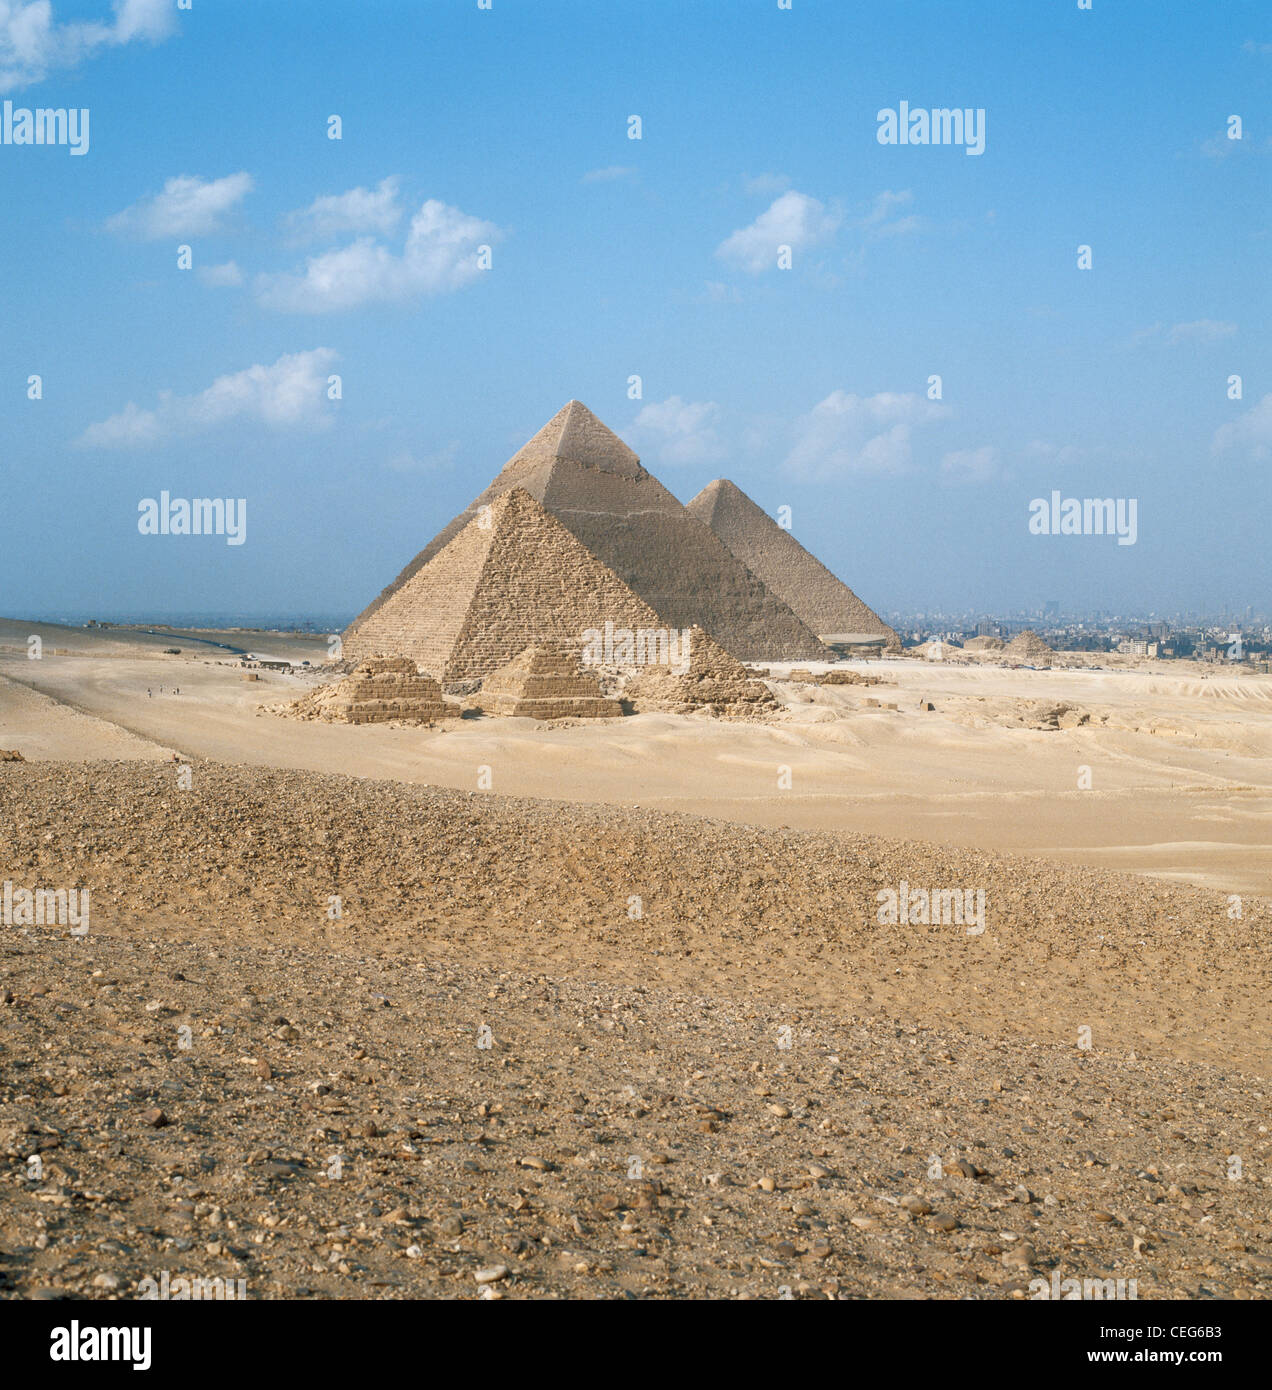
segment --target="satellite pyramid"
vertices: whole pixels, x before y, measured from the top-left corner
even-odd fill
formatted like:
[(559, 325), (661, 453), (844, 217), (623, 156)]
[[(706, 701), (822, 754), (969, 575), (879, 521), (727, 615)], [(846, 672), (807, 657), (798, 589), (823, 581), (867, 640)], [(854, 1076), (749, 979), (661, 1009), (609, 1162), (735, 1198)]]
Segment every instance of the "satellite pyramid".
[(276, 708), (275, 712), (296, 718), (358, 724), (397, 721), (418, 723), (459, 716), (462, 709), (444, 701), (440, 685), (430, 676), (421, 676), (413, 661), (406, 658), (378, 657), (361, 660), (355, 670), (344, 679), (323, 687), (288, 705)]
[(712, 481), (686, 507), (711, 529), (730, 551), (799, 616), (808, 627), (823, 639), (883, 639), (887, 647), (900, 647), (898, 635), (853, 592), (727, 478)]
[(1005, 656), (1035, 664), (1050, 664), (1054, 651), (1033, 629), (1025, 629), (1012, 638), (1003, 650)]
[(623, 693), (638, 713), (655, 710), (686, 713), (703, 708), (725, 718), (760, 718), (776, 712), (778, 705), (765, 684), (696, 626), (689, 634), (689, 658), (687, 669), (678, 671), (668, 666), (647, 666), (626, 683)]
[(604, 697), (595, 673), (580, 671), (577, 661), (566, 652), (556, 647), (537, 645), (528, 648), (483, 681), (479, 702), (483, 710), (493, 714), (550, 719), (569, 717), (621, 717), (624, 712), (619, 701)]
[(586, 633), (612, 622), (616, 627), (654, 629), (664, 627), (661, 619), (524, 489), (518, 486), (495, 498), (428, 560), (357, 620), (344, 634), (344, 656), (357, 660), (384, 653), (409, 658), (446, 684), (487, 676), (534, 644), (558, 647), (577, 661), (587, 643)]
[(698, 623), (741, 660), (831, 658), (808, 626), (640, 464), (638, 456), (579, 401), (570, 401), (509, 460), (493, 482), (461, 515), (452, 520), (353, 623), (352, 633), (368, 622), (486, 507), (515, 487), (523, 488), (658, 614), (663, 626), (684, 630)]

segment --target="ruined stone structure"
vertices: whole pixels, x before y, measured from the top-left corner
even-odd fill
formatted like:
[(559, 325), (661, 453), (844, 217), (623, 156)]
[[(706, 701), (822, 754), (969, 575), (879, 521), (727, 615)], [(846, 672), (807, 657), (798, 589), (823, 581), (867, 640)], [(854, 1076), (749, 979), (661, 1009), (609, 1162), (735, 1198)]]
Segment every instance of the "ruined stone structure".
[(344, 635), (344, 655), (357, 659), (366, 654), (388, 652), (405, 655), (437, 675), (444, 686), (488, 676), (532, 645), (550, 645), (579, 660), (590, 629), (602, 629), (607, 620), (621, 627), (653, 630), (663, 627), (660, 617), (525, 490), (517, 487), (497, 497), (397, 589), (357, 620)]
[(485, 713), (546, 719), (570, 717), (622, 717), (623, 711), (620, 702), (603, 696), (599, 681), (594, 674), (581, 671), (573, 656), (555, 647), (536, 645), (528, 648), (484, 680), (477, 702)]
[(657, 711), (688, 713), (705, 708), (723, 718), (762, 718), (777, 711), (778, 704), (765, 685), (699, 628), (691, 630), (688, 669), (681, 674), (667, 667), (646, 667), (628, 681), (623, 692), (624, 699), (630, 700), (636, 712)]
[(414, 662), (406, 658), (377, 656), (362, 660), (346, 678), (312, 693), (288, 706), (275, 708), (290, 717), (357, 724), (397, 721), (406, 722), (430, 722), (447, 717), (459, 717), (460, 707), (445, 703), (439, 683), (433, 678), (418, 671)]
[(969, 639), (964, 645), (965, 650), (972, 652), (997, 652), (1003, 650), (1004, 646), (1003, 640), (993, 635), (982, 635)]
[(1003, 650), (1003, 656), (1025, 663), (1036, 665), (1050, 665), (1055, 652), (1034, 630), (1027, 629), (1014, 636)]
[(515, 488), (523, 488), (659, 616), (656, 625), (684, 630), (700, 624), (734, 655), (746, 660), (832, 658), (807, 625), (640, 464), (638, 457), (580, 402), (571, 401), (511, 458), (487, 489), (432, 540), (351, 626), (345, 640), (361, 644), (360, 635), (407, 586), (495, 502)]
[(737, 559), (762, 580), (769, 590), (783, 600), (823, 641), (862, 642), (872, 638), (882, 641), (886, 648), (900, 649), (899, 635), (878, 617), (862, 600), (732, 482), (726, 479), (714, 480), (686, 505), (688, 510), (712, 530)]

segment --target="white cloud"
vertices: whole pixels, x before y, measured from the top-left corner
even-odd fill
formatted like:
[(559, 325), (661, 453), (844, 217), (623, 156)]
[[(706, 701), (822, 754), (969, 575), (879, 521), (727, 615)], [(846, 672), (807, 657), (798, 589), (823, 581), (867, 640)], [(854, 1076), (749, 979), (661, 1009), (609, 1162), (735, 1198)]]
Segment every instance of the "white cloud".
[(795, 252), (828, 240), (837, 228), (840, 219), (817, 200), (794, 190), (781, 195), (750, 225), (734, 232), (716, 249), (717, 256), (753, 274), (777, 267), (778, 246), (787, 245)]
[(630, 166), (613, 165), (602, 168), (598, 168), (587, 172), (581, 177), (581, 182), (585, 183), (610, 182), (628, 179), (635, 174), (635, 169)]
[(900, 210), (908, 207), (914, 198), (910, 190), (898, 191), (885, 190), (876, 196), (868, 210), (855, 225), (874, 238), (905, 234), (918, 230), (921, 220), (915, 215), (900, 215)]
[(204, 391), (185, 397), (162, 391), (157, 407), (146, 411), (130, 401), (120, 413), (87, 427), (78, 442), (87, 447), (140, 448), (193, 434), (236, 420), (253, 421), (275, 428), (323, 428), (331, 422), (326, 407), (327, 374), (337, 355), (331, 348), (283, 355), (273, 365), (258, 365), (218, 378)]
[(1237, 331), (1237, 325), (1231, 322), (1202, 319), (1173, 325), (1167, 334), (1166, 341), (1172, 346), (1184, 341), (1212, 342), (1230, 336)]
[(372, 233), (387, 235), (395, 231), (404, 212), (399, 202), (399, 178), (390, 176), (384, 179), (374, 190), (359, 186), (343, 194), (318, 197), (308, 208), (291, 213), (287, 220), (292, 235), (299, 240), (326, 239), (347, 234)]
[(231, 260), (224, 263), (206, 266), (196, 266), (196, 274), (202, 283), (212, 287), (237, 287), (243, 283), (243, 273), (235, 261)]
[(1265, 460), (1272, 454), (1272, 393), (1268, 393), (1234, 422), (1221, 426), (1213, 437), (1212, 448), (1216, 453), (1236, 448), (1247, 448), (1255, 460)]
[(286, 312), (314, 313), (348, 309), (368, 303), (402, 301), (421, 295), (456, 291), (482, 274), (477, 258), (479, 245), (495, 243), (502, 235), (497, 227), (436, 200), (426, 201), (412, 219), (401, 255), (371, 237), (362, 237), (345, 247), (307, 258), (303, 273), (258, 276), (255, 288), (263, 306)]
[(253, 187), (252, 177), (244, 171), (219, 179), (205, 180), (196, 176), (182, 175), (168, 180), (160, 193), (144, 199), (109, 218), (105, 224), (108, 231), (150, 240), (172, 237), (206, 235), (219, 231), (221, 218), (234, 208)]
[(0, 0), (0, 92), (11, 92), (43, 80), (53, 70), (74, 67), (103, 47), (123, 45), (138, 39), (159, 43), (176, 29), (174, 0), (115, 0), (113, 23), (82, 21), (60, 23), (55, 20), (51, 0)]
[(717, 462), (726, 456), (716, 428), (720, 408), (713, 402), (687, 402), (678, 396), (672, 396), (662, 402), (645, 405), (637, 416), (630, 433), (635, 443), (655, 454), (663, 464), (692, 465)]
[(824, 478), (839, 474), (896, 473), (907, 471), (912, 461), (912, 429), (941, 419), (944, 408), (913, 393), (878, 393), (866, 398), (837, 389), (796, 422), (794, 443), (785, 460), (785, 467), (797, 476)]
[(974, 484), (987, 481), (994, 477), (998, 471), (997, 451), (991, 446), (982, 446), (977, 448), (951, 451), (943, 454), (940, 472), (953, 482)]
[(782, 193), (789, 189), (791, 181), (787, 176), (775, 173), (762, 173), (754, 176), (744, 176), (742, 183), (743, 191), (749, 195), (774, 196)]
[(1132, 347), (1139, 347), (1150, 343), (1161, 342), (1168, 346), (1175, 346), (1189, 342), (1207, 344), (1229, 337), (1237, 332), (1237, 324), (1227, 321), (1201, 319), (1168, 326), (1159, 321), (1132, 334), (1130, 341)]

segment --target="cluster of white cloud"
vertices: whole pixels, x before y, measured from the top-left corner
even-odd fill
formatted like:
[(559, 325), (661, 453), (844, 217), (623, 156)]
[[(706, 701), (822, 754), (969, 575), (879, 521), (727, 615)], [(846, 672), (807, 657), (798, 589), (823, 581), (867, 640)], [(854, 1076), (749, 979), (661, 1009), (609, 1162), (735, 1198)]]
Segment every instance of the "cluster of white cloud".
[(1268, 393), (1234, 422), (1221, 426), (1214, 435), (1212, 445), (1215, 452), (1222, 452), (1230, 449), (1245, 448), (1255, 460), (1264, 461), (1272, 457), (1272, 393)]
[(286, 221), (295, 240), (322, 240), (337, 236), (362, 233), (388, 235), (396, 229), (404, 213), (399, 198), (399, 178), (393, 176), (383, 179), (375, 190), (359, 187), (342, 194), (318, 197), (308, 208), (291, 213)]
[(88, 427), (78, 441), (86, 447), (133, 448), (153, 446), (237, 420), (256, 421), (274, 428), (321, 428), (331, 423), (326, 404), (327, 375), (338, 355), (330, 348), (322, 348), (282, 356), (270, 365), (257, 365), (217, 378), (209, 388), (187, 397), (163, 392), (155, 409), (142, 409), (131, 402), (119, 413)]
[(778, 247), (788, 246), (796, 253), (829, 240), (839, 226), (840, 218), (816, 199), (793, 190), (782, 194), (749, 225), (734, 232), (718, 247), (716, 253), (719, 258), (752, 274), (758, 274), (778, 267)]
[(727, 455), (716, 429), (720, 411), (715, 402), (687, 402), (674, 394), (663, 402), (644, 405), (629, 431), (635, 444), (667, 465), (695, 465), (715, 463)]
[(11, 92), (43, 80), (51, 71), (74, 67), (103, 47), (124, 45), (139, 39), (157, 43), (171, 35), (176, 27), (174, 0), (114, 0), (112, 22), (73, 21), (60, 23), (54, 17), (51, 0), (0, 0), (0, 92)]
[(370, 237), (360, 237), (350, 245), (307, 258), (303, 272), (257, 276), (256, 295), (263, 306), (284, 312), (315, 313), (350, 309), (367, 303), (388, 302), (457, 290), (482, 274), (477, 255), (481, 245), (493, 245), (502, 235), (497, 227), (432, 198), (424, 203), (411, 221), (401, 254)]
[(914, 393), (878, 393), (865, 397), (836, 389), (796, 422), (794, 443), (785, 460), (785, 467), (796, 477), (823, 479), (852, 474), (892, 474), (908, 471), (912, 464), (912, 434), (916, 428), (937, 422), (945, 413), (944, 407)]
[(183, 175), (168, 179), (161, 192), (138, 202), (107, 219), (106, 227), (109, 231), (146, 240), (191, 236), (208, 235), (220, 230), (224, 216), (236, 207), (253, 187), (253, 180), (247, 172), (240, 172), (218, 179), (206, 180), (195, 176)]

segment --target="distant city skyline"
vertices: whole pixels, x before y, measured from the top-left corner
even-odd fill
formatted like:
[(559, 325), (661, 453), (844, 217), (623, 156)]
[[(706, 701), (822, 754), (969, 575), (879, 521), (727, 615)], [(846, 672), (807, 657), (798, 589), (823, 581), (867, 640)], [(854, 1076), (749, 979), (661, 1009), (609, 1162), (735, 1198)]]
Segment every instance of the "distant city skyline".
[[(235, 2), (180, 11), (169, 0), (19, 0), (0, 8), (0, 156), (7, 315), (0, 357), (5, 533), (0, 616), (348, 621), (570, 397), (585, 401), (681, 501), (727, 476), (771, 515), (788, 506), (794, 536), (884, 617), (946, 612), (998, 617), (1029, 612), (1226, 615), (1272, 608), (1270, 285), (1272, 21), (1264, 4), (969, 5), (688, 7), (674, 0), (511, 6), (311, 3), (300, 26), (290, 8)], [(166, 491), (174, 498), (247, 499), (244, 541), (139, 532), (139, 506)], [(1135, 537), (1065, 531), (1065, 502), (1120, 500)], [(44, 112), (92, 113), (85, 145), (21, 143), (20, 130), (60, 130)], [(1042, 499), (1047, 533), (1029, 528)]]

